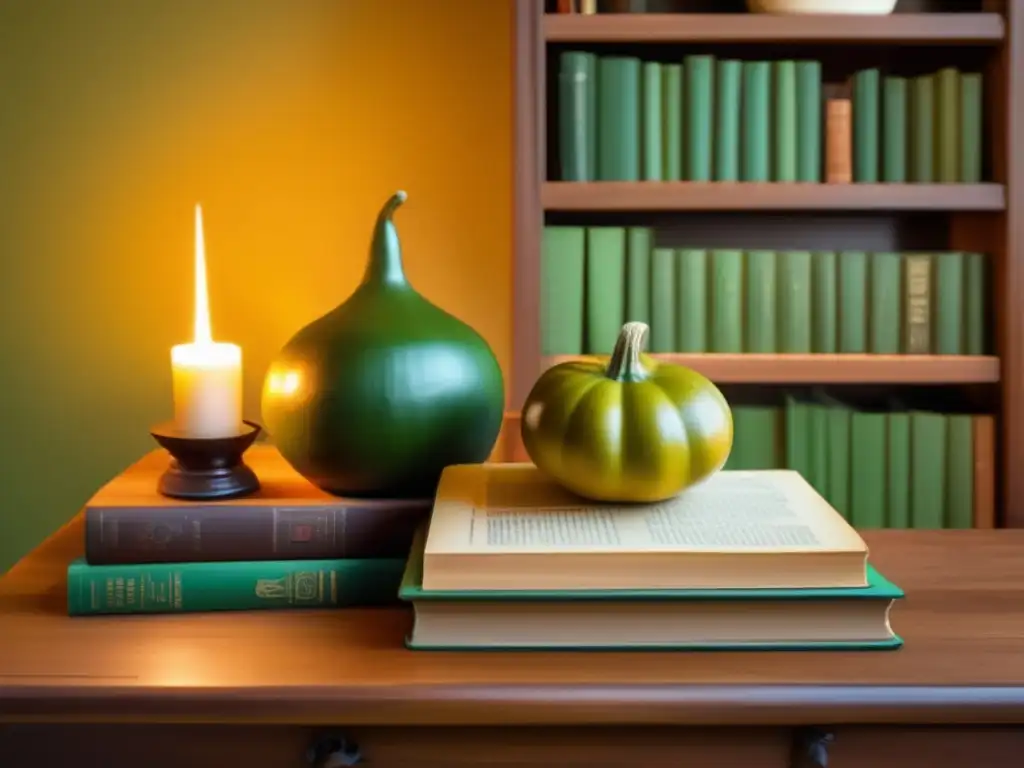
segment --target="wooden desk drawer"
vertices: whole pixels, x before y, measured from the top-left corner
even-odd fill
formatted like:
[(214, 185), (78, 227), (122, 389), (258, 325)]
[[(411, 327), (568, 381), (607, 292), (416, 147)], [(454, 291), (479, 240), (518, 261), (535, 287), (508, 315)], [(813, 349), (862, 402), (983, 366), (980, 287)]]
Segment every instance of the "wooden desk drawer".
[(833, 730), (834, 740), (830, 746), (828, 768), (1000, 768), (1024, 763), (1024, 727), (966, 727), (944, 726), (917, 727), (881, 726), (866, 727), (841, 727)]
[[(461, 768), (465, 766), (571, 768), (676, 768), (682, 764), (703, 768), (789, 768), (790, 733), (784, 729), (586, 728), (416, 728), (360, 728), (347, 731), (365, 759), (363, 764), (377, 768)], [(4, 768), (54, 768), (84, 764), (113, 768), (226, 768), (308, 768), (307, 749), (325, 730), (283, 727), (95, 725), (19, 725), (0, 728), (0, 765)]]

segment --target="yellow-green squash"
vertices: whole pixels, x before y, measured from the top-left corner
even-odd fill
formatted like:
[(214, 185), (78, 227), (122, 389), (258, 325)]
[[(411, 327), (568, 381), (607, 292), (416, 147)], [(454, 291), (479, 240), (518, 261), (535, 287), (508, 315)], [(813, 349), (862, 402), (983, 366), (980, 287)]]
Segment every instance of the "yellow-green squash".
[(562, 363), (543, 372), (532, 389), (522, 410), (521, 430), (524, 447), (538, 468), (570, 491), (592, 500), (614, 502), (652, 502), (667, 499), (716, 472), (725, 464), (733, 444), (733, 427), (730, 407), (719, 389), (703, 375), (685, 367), (659, 362), (642, 353), (648, 329), (644, 323), (630, 322), (622, 328), (612, 355)]

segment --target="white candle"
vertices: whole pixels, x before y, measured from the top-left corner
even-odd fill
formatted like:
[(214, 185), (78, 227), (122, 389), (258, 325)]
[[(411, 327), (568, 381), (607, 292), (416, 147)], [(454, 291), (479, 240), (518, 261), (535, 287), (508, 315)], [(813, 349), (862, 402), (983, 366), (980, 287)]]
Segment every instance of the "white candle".
[(238, 434), (242, 427), (242, 381), (241, 350), (238, 345), (214, 342), (211, 333), (202, 214), (201, 208), (197, 204), (195, 215), (195, 274), (194, 339), (192, 343), (176, 345), (171, 350), (174, 410), (177, 431), (188, 436), (202, 438), (224, 437)]

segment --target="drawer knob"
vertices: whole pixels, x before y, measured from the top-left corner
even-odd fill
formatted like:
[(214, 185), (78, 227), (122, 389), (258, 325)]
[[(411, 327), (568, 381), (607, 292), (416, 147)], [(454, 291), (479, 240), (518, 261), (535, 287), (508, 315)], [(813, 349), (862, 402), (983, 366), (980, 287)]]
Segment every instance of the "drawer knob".
[(358, 745), (349, 739), (344, 734), (334, 733), (319, 737), (307, 750), (306, 759), (311, 768), (348, 768), (362, 763), (362, 756)]
[(800, 731), (796, 734), (791, 762), (791, 768), (827, 768), (829, 757), (829, 746), (836, 740), (833, 733), (816, 728), (807, 728)]

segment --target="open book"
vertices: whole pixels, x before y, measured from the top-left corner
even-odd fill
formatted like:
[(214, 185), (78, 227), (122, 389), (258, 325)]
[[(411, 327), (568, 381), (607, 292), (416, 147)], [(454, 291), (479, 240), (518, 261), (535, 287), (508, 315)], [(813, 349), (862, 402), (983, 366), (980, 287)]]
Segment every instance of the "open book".
[(423, 590), (488, 590), (664, 589), (864, 587), (867, 583), (867, 545), (853, 528), (796, 471), (723, 471), (667, 502), (625, 506), (589, 503), (560, 488), (531, 464), (481, 464), (446, 467), (437, 492), (424, 553)]

